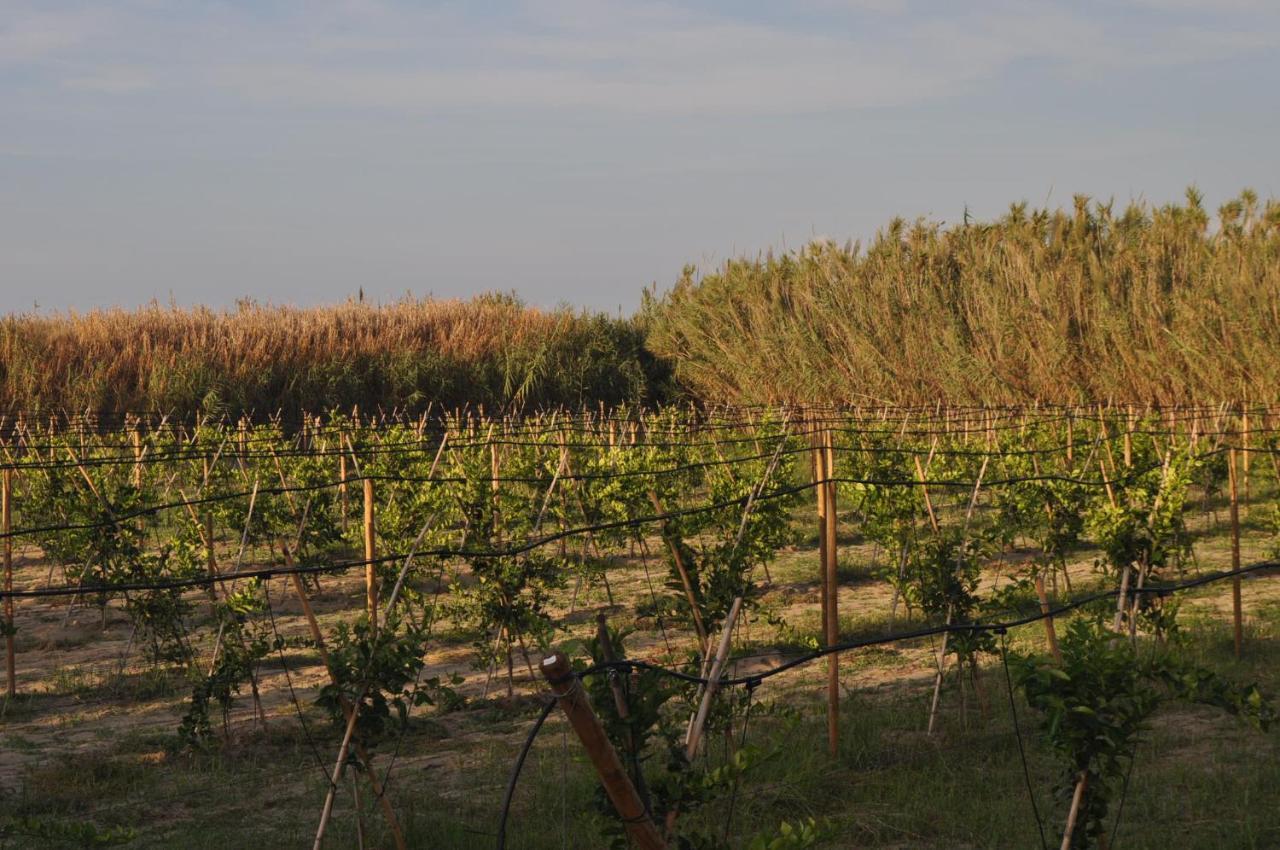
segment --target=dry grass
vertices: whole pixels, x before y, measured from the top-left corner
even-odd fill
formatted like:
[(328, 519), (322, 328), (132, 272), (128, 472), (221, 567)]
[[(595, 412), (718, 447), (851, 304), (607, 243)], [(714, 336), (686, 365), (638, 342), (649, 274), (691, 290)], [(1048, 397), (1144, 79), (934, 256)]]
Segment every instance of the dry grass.
[(156, 410), (322, 410), (359, 404), (367, 410), (378, 406), (479, 403), (532, 406), (646, 400), (662, 376), (644, 354), (641, 335), (632, 322), (563, 309), (549, 312), (526, 307), (508, 296), (484, 296), (471, 301), (406, 300), (382, 307), (356, 302), (310, 309), (242, 303), (236, 311), (186, 310), (154, 304), (136, 311), (114, 310), (52, 315), (14, 315), (0, 320), (0, 405), (12, 409), (55, 411)]

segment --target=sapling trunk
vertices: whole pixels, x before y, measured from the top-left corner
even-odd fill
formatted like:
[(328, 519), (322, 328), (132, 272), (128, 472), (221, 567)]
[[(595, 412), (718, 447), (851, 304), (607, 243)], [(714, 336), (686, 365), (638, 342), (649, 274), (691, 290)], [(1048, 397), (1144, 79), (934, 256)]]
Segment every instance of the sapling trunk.
[[(940, 701), (941, 688), (945, 671), (945, 661), (949, 635), (949, 631), (944, 631), (942, 639), (942, 644), (937, 659), (938, 672), (935, 681), (927, 729), (927, 735), (932, 736), (934, 729)], [(951, 626), (952, 613), (949, 606), (946, 622), (947, 627)]]

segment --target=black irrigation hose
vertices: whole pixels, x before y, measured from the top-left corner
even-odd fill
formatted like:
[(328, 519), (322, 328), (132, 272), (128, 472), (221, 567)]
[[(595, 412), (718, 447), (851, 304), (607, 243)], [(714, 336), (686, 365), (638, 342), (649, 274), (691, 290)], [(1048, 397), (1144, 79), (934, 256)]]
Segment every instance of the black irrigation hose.
[(274, 614), (274, 608), (271, 603), (269, 581), (265, 589), (265, 600), (269, 622), (273, 635), (281, 667), (284, 673), (291, 701), (303, 730), (305, 739), (317, 766), (328, 785), (333, 786), (334, 782), (325, 765), (294, 687), (292, 675), (284, 652), (285, 642), (279, 630)]
[(1008, 663), (1007, 652), (1007, 632), (1001, 631), (1000, 638), (1001, 658), (1007, 686), (1012, 721), (1016, 738), (1018, 750), (1029, 799), (1036, 822), (1042, 850), (1048, 850), (1043, 821), (1039, 810), (1027, 760), (1018, 718), (1014, 693), (1014, 687)]
[[(1159, 468), (1162, 464), (1153, 463), (1143, 467), (1136, 467), (1113, 478), (1084, 478), (1055, 474), (1044, 474), (991, 479), (980, 482), (956, 479), (880, 478), (844, 476), (830, 476), (819, 482), (810, 482), (757, 495), (756, 500), (795, 494), (825, 483), (886, 487), (928, 487), (972, 490), (978, 483), (989, 488), (1039, 482), (1058, 482), (1090, 487), (1100, 487), (1115, 484), (1124, 485)], [(251, 497), (252, 490), (229, 493), (158, 504), (115, 514), (109, 519), (96, 522), (39, 526), (16, 529), (0, 534), (0, 540), (39, 534), (113, 527), (124, 521), (154, 515), (163, 511), (194, 507)], [(414, 477), (371, 474), (311, 484), (257, 488), (258, 495), (279, 495), (323, 490), (363, 480), (440, 484), (463, 483), (473, 479), (462, 477)], [(742, 503), (751, 497), (744, 496), (703, 508), (693, 508), (573, 530), (545, 539), (522, 550), (578, 533), (639, 525)], [(774, 453), (762, 454), (746, 458), (696, 464), (659, 471), (633, 472), (643, 476), (675, 473), (687, 469), (771, 457)], [(538, 477), (496, 479), (500, 481), (547, 484), (553, 479)], [(594, 476), (608, 481), (625, 476), (621, 472)], [(1226, 450), (1216, 449), (1198, 456), (1207, 457)], [(484, 553), (458, 552), (457, 554), (484, 557)], [(808, 452), (808, 448), (792, 450), (787, 453)]]
[(506, 842), (506, 830), (510, 809), (519, 778), (528, 755), (539, 732), (552, 711), (558, 703), (558, 698), (551, 698), (545, 702), (519, 753), (508, 780), (497, 828), (497, 850), (504, 850)]
[[(796, 412), (804, 414), (812, 425), (849, 434), (912, 436), (955, 436), (957, 429), (953, 420), (945, 419), (945, 427), (906, 429), (905, 424), (913, 419), (912, 412), (921, 411), (940, 417), (943, 411), (932, 407), (894, 408), (902, 413), (902, 417), (872, 416), (869, 428), (864, 408), (783, 407), (736, 408), (728, 407), (724, 410), (753, 410), (790, 415)], [(429, 420), (424, 417), (417, 420), (383, 418), (366, 424), (343, 426), (330, 423), (291, 433), (282, 433), (279, 437), (250, 434), (236, 442), (239, 446), (261, 443), (275, 444), (282, 438), (299, 445), (298, 449), (285, 449), (280, 451), (318, 456), (343, 453), (341, 447), (331, 450), (303, 449), (302, 442), (337, 435), (359, 437), (367, 434), (380, 435), (386, 427), (413, 428), (420, 440), (395, 444), (391, 448), (437, 443), (436, 435), (441, 435), (451, 428), (468, 430), (471, 436), (476, 436), (478, 426), (468, 418), (466, 424), (448, 425), (448, 418)], [(599, 437), (604, 433), (604, 424), (623, 423), (646, 433), (663, 431), (665, 422), (627, 416), (590, 416), (589, 418), (569, 417), (549, 421), (542, 417), (497, 421), (490, 420), (490, 426), (501, 424), (503, 436), (507, 438), (523, 434), (578, 433)], [(1096, 416), (1093, 408), (1058, 408), (1032, 411), (1035, 418), (1027, 420), (1027, 408), (948, 407), (946, 413), (1008, 413), (1021, 416), (1021, 420), (977, 425), (967, 432), (976, 434), (1017, 429), (1038, 428), (1063, 422), (1091, 423), (1095, 420), (1132, 423), (1129, 415), (1112, 410)], [(690, 408), (681, 429), (685, 433), (760, 427), (778, 423), (750, 416), (736, 419), (710, 418)], [(1273, 408), (1260, 406), (1249, 408), (1234, 408), (1230, 411), (1216, 407), (1170, 409), (1168, 417), (1158, 411), (1161, 421), (1173, 423), (1203, 418), (1207, 413), (1220, 416), (1225, 413), (1256, 412), (1263, 418), (1262, 427), (1253, 429), (1258, 436), (1275, 432), (1266, 426), (1266, 416)], [(214, 424), (203, 421), (196, 427), (213, 428), (228, 437), (236, 433), (237, 424), (223, 420)], [(752, 440), (756, 437), (742, 437), (706, 442), (672, 442), (665, 445), (721, 445)], [(127, 450), (133, 448), (132, 443), (82, 442), (84, 448), (112, 447)], [(197, 440), (189, 439), (186, 431), (161, 423), (173, 436), (194, 446)], [(1171, 432), (1138, 428), (1128, 433), (1166, 436)], [(20, 432), (18, 422), (12, 422), (9, 428), (9, 435), (31, 435), (29, 428)], [(52, 442), (29, 442), (29, 446), (52, 449)], [(383, 442), (375, 446), (363, 446), (367, 450), (375, 453), (387, 448)], [(82, 435), (91, 432), (82, 428), (57, 433)], [(136, 463), (138, 459), (131, 455), (119, 457), (122, 463)], [(825, 410), (833, 415), (815, 417), (813, 412)], [(1150, 412), (1139, 415), (1139, 423), (1150, 418)], [(1173, 415), (1174, 410), (1189, 411), (1189, 415)], [(546, 443), (510, 443), (521, 445), (542, 445)], [(280, 426), (278, 422), (271, 421), (264, 425)], [(892, 427), (902, 421), (904, 428)], [(38, 436), (45, 437), (48, 432), (40, 431)], [(162, 429), (150, 433), (165, 433)], [(1231, 430), (1219, 433), (1237, 433)]]
[[(833, 653), (949, 633), (988, 632), (1001, 635), (1012, 628), (1055, 617), (1100, 600), (1119, 596), (1119, 589), (1093, 594), (1052, 609), (1001, 623), (979, 623), (950, 625), (904, 632), (872, 639), (850, 641), (817, 650), (760, 673), (732, 678), (721, 678), (717, 685), (721, 688), (745, 685), (753, 690), (765, 680)], [(1237, 570), (1216, 573), (1172, 584), (1147, 586), (1139, 589), (1129, 588), (1128, 593), (1160, 596), (1268, 569), (1280, 569), (1280, 559), (1255, 563)], [(623, 660), (596, 664), (576, 674), (580, 679), (617, 670), (628, 673), (633, 670), (648, 671), (692, 684), (710, 684), (710, 679), (639, 660)], [(527, 738), (509, 779), (499, 822), (498, 850), (505, 850), (505, 829), (513, 796), (525, 759), (546, 719), (558, 700), (553, 698), (547, 702)], [(1038, 824), (1041, 819), (1037, 807), (1036, 814)], [(1041, 824), (1041, 838), (1044, 842), (1043, 829)], [(1036, 806), (1033, 795), (1031, 805)]]
[[(187, 447), (176, 446), (169, 450), (158, 449), (139, 459), (131, 445), (87, 445), (80, 449), (112, 448), (121, 450), (119, 454), (63, 460), (43, 459), (41, 451), (74, 448), (68, 445), (36, 444), (27, 448), (36, 450), (32, 460), (0, 462), (0, 469), (27, 470), (57, 470), (81, 467), (118, 466), (139, 466), (148, 467), (187, 461), (215, 459), (220, 452), (191, 443)], [(223, 445), (231, 447), (221, 456), (242, 461), (337, 457), (354, 453), (368, 457), (395, 456), (437, 449), (442, 439), (433, 437), (393, 443), (361, 444), (350, 449), (340, 445), (334, 448), (288, 447), (265, 437), (251, 440), (280, 447), (268, 452), (242, 452), (238, 441), (232, 442), (233, 432), (227, 432)], [(625, 450), (724, 447), (786, 437), (778, 433), (725, 438), (707, 441), (652, 440), (646, 430), (646, 438), (633, 444), (623, 439), (609, 448)], [(574, 443), (553, 443), (547, 440), (516, 440), (507, 435), (481, 439), (476, 435), (452, 437), (451, 447), (462, 449), (496, 446), (531, 448), (566, 448), (570, 450), (595, 450), (603, 447), (600, 442)], [(960, 449), (941, 447), (887, 447), (857, 445), (833, 446), (834, 451), (885, 454), (933, 454), (939, 456), (989, 456), (998, 450)], [(945, 436), (955, 439), (956, 431), (921, 432), (901, 431), (891, 428), (871, 431), (851, 428), (830, 428), (821, 423), (810, 422), (795, 435), (828, 429), (854, 439), (891, 437), (897, 440)], [(1067, 443), (1042, 448), (1001, 450), (997, 453), (1007, 456), (1051, 456), (1065, 452)], [(1181, 435), (1167, 430), (1133, 429), (1128, 435), (1170, 438)], [(1239, 452), (1267, 453), (1271, 450), (1265, 446), (1239, 446)], [(1251, 432), (1260, 438), (1275, 433), (1274, 429), (1256, 428)], [(1238, 430), (1207, 432), (1204, 436), (1238, 435)], [(1118, 429), (1104, 438), (1110, 443), (1126, 435)], [(756, 427), (776, 428), (784, 423), (776, 420)], [(968, 432), (980, 438), (986, 429)]]
[[(91, 443), (78, 446), (83, 451), (118, 450), (118, 454), (74, 460), (43, 459), (42, 452), (75, 447), (65, 443), (19, 441), (18, 452), (34, 452), (32, 460), (0, 463), (0, 468), (24, 469), (61, 469), (76, 466), (140, 465), (149, 466), (186, 460), (212, 459), (226, 446), (232, 446), (227, 455), (242, 460), (337, 457), (355, 450), (366, 456), (398, 455), (436, 448), (447, 433), (459, 449), (494, 445), (539, 448), (564, 446), (569, 449), (600, 449), (603, 432), (600, 428), (576, 430), (553, 425), (527, 434), (541, 439), (516, 439), (522, 432), (505, 429), (496, 439), (492, 433), (481, 438), (477, 432), (463, 433), (450, 430), (412, 440), (367, 442), (360, 439), (364, 432), (354, 432), (351, 449), (341, 446), (318, 448), (291, 437), (255, 436), (232, 442), (235, 432), (225, 431), (218, 451), (195, 439), (183, 438), (175, 445), (161, 449), (148, 442), (150, 454), (139, 459), (132, 443)], [(954, 425), (946, 430), (897, 429), (884, 422), (880, 428), (852, 427), (847, 420), (832, 421), (811, 420), (798, 423), (804, 431), (830, 430), (855, 440), (892, 438), (899, 440), (945, 437), (953, 440), (958, 436)], [(653, 439), (664, 431), (675, 432), (659, 423), (646, 423), (635, 431), (645, 436), (634, 445), (624, 438), (610, 448), (705, 448), (754, 443), (778, 434), (727, 436), (705, 440)], [(1040, 419), (1032, 423), (977, 427), (966, 432), (980, 439), (983, 434), (1038, 428), (1057, 421)], [(724, 424), (723, 429), (775, 429), (790, 419)], [(1124, 429), (1130, 436), (1171, 437), (1182, 435), (1172, 430), (1148, 428)], [(837, 451), (924, 452), (925, 448), (845, 447), (836, 445)], [(547, 435), (581, 434), (594, 439), (585, 443), (549, 442)], [(1045, 448), (1014, 450), (1015, 454), (1054, 454), (1065, 450), (1065, 444)], [(945, 455), (983, 454), (977, 451), (931, 447), (929, 451)], [(1206, 431), (1205, 436), (1239, 435), (1238, 429)], [(683, 423), (681, 433), (695, 433), (705, 430), (694, 423)], [(1251, 432), (1261, 438), (1277, 433), (1276, 429), (1260, 427)], [(1117, 421), (1116, 431), (1107, 433), (1108, 442), (1124, 437)], [(1267, 447), (1240, 447), (1243, 452), (1268, 452)], [(266, 444), (271, 451), (256, 451), (258, 444)], [(322, 440), (325, 435), (312, 435), (307, 442)], [(1092, 424), (1091, 419), (1081, 418), (1082, 423)], [(251, 444), (255, 451), (243, 450)], [(367, 432), (378, 436), (377, 429)]]
[(1140, 739), (1135, 739), (1134, 745), (1122, 785), (1121, 792), (1114, 821), (1108, 837), (1108, 847), (1114, 847), (1116, 838), (1122, 817), (1132, 774), (1136, 761), (1137, 747), (1141, 743)]
[[(759, 673), (720, 680), (717, 687), (740, 686), (762, 681), (831, 654), (880, 645), (956, 633), (994, 633), (1015, 628), (1062, 615), (1104, 599), (1115, 598), (1121, 593), (1118, 589), (1091, 594), (1051, 609), (1004, 622), (957, 624), (930, 627), (873, 638), (849, 641), (816, 650)], [(1128, 594), (1161, 596), (1264, 570), (1280, 570), (1280, 560), (1271, 560), (1256, 563), (1236, 570), (1215, 573), (1178, 583), (1127, 589)], [(636, 669), (649, 671), (692, 684), (709, 684), (709, 679), (641, 660), (627, 660), (597, 664), (581, 672), (581, 676), (598, 675), (612, 669)]]
[[(662, 513), (569, 528), (503, 548), (481, 550), (462, 548), (444, 548), (419, 550), (416, 554), (428, 557), (497, 558), (518, 556), (558, 541), (598, 531), (638, 527), (686, 516), (702, 514), (737, 506), (749, 501), (757, 502), (787, 497), (812, 489), (824, 482), (808, 482), (763, 493), (749, 494), (709, 505), (679, 509)], [(24, 590), (0, 591), (0, 598), (36, 598), (98, 592), (126, 592), (132, 590), (161, 590), (211, 586), (230, 578), (229, 576), (196, 576), (178, 580), (112, 584), (83, 584), (75, 587), (39, 588)], [(340, 562), (334, 564), (269, 568), (238, 573), (237, 577), (262, 578), (295, 574), (339, 572), (357, 567), (398, 561), (407, 556), (404, 552), (371, 559)], [(102, 522), (21, 529), (0, 535), (0, 539), (27, 534), (110, 527), (118, 525), (122, 521), (156, 512), (159, 508), (154, 507), (118, 516)], [(876, 486), (920, 486), (922, 482), (909, 479), (880, 480), (832, 477), (825, 480), (840, 483), (858, 483)], [(987, 481), (987, 486), (1047, 480), (1077, 480), (1053, 476), (1030, 476), (1013, 479)], [(922, 483), (937, 486), (973, 487), (971, 482), (936, 481)], [(213, 497), (184, 503), (193, 505), (218, 500)], [(259, 488), (258, 494), (275, 492), (270, 488)], [(1138, 476), (1155, 467), (1135, 471)], [(1109, 483), (1116, 483), (1124, 479), (1116, 478)], [(275, 488), (283, 493), (287, 488)]]

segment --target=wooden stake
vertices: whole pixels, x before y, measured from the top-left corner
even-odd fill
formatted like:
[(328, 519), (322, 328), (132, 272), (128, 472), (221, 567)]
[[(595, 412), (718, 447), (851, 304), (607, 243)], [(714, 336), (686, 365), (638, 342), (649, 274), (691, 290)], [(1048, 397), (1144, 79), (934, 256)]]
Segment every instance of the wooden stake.
[(1047, 639), (1050, 650), (1057, 663), (1061, 666), (1063, 662), (1062, 654), (1057, 639), (1054, 618), (1049, 616), (1050, 606), (1042, 576), (1038, 575), (1035, 578), (1035, 588), (1039, 599), (1041, 611), (1045, 616), (1044, 625)]
[[(824, 533), (827, 538), (825, 572), (825, 582), (827, 589), (826, 631), (824, 637), (827, 646), (832, 647), (839, 643), (838, 592), (837, 499), (835, 482), (831, 480), (834, 474), (834, 451), (832, 435), (829, 430), (825, 432), (825, 458), (824, 471), (826, 495), (826, 509)], [(838, 753), (839, 735), (839, 662), (838, 653), (831, 653), (828, 657), (828, 694), (827, 717), (829, 754), (834, 757)]]
[[(212, 512), (207, 512), (204, 516), (203, 524), (204, 528), (204, 541), (206, 548), (206, 567), (209, 577), (215, 580), (219, 575), (216, 561), (214, 545), (214, 524)], [(217, 595), (216, 586), (212, 584), (209, 586), (210, 604), (210, 617), (216, 617), (217, 609)]]
[(1126, 429), (1123, 440), (1123, 449), (1124, 463), (1127, 469), (1132, 467), (1132, 444), (1133, 422), (1133, 410), (1132, 405), (1129, 405), (1126, 412)]
[(376, 635), (378, 612), (378, 592), (376, 564), (372, 563), (376, 557), (374, 492), (372, 479), (366, 478), (363, 481), (364, 519), (364, 548), (367, 606), (371, 635)]
[(1104, 486), (1108, 497), (1109, 502), (1112, 508), (1117, 508), (1117, 501), (1109, 479), (1103, 458), (1099, 458), (1099, 468)]
[[(358, 741), (353, 744), (358, 758), (364, 763), (369, 781), (393, 836), (397, 850), (406, 850), (406, 844), (390, 801), (384, 794), (381, 783), (372, 767), (370, 755)], [(290, 577), (296, 593), (299, 599), (313, 639), (331, 682), (336, 686), (338, 681), (334, 672), (323, 636), (313, 609), (298, 574), (294, 573)], [(355, 707), (344, 697), (340, 696), (340, 705), (349, 724), (355, 714)], [(292, 566), (294, 561), (287, 547), (284, 553), (286, 564)]]
[[(941, 648), (937, 657), (938, 671), (936, 675), (927, 728), (927, 735), (932, 736), (934, 729), (940, 701), (940, 695), (944, 677), (947, 648), (950, 631), (945, 631), (942, 637)], [(952, 609), (949, 605), (945, 625), (950, 628), (952, 622)]]
[(579, 738), (630, 838), (640, 850), (665, 850), (666, 843), (646, 811), (640, 798), (591, 706), (587, 695), (565, 656), (557, 653), (544, 658), (540, 665), (541, 672), (558, 698), (559, 705)]
[(216, 578), (218, 574), (214, 545), (214, 523), (212, 513), (206, 513), (203, 520), (204, 530), (204, 541), (206, 548), (206, 561), (207, 571), (210, 576)]
[(1128, 595), (1132, 567), (1131, 563), (1126, 563), (1123, 568), (1117, 603), (1116, 612), (1114, 616), (1113, 627), (1113, 631), (1120, 632), (1122, 628), (1122, 621), (1123, 615), (1127, 607)]
[[(1232, 571), (1238, 571), (1241, 565), (1240, 546), (1240, 533), (1238, 495), (1238, 478), (1236, 449), (1228, 449), (1228, 462), (1230, 497), (1230, 516), (1232, 536), (1231, 558), (1232, 556)], [(1241, 657), (1243, 638), (1243, 628), (1241, 586), (1241, 576), (1235, 575), (1232, 580), (1233, 624), (1234, 651), (1237, 658)]]
[(339, 462), (339, 478), (340, 482), (338, 486), (339, 496), (340, 528), (345, 535), (347, 528), (347, 520), (349, 509), (348, 501), (347, 468), (347, 461), (345, 449), (340, 439), (339, 447), (340, 451)]
[(1068, 411), (1067, 416), (1067, 429), (1066, 434), (1067, 438), (1066, 453), (1066, 459), (1069, 466), (1073, 463), (1074, 431), (1074, 416), (1072, 412)]
[[(338, 785), (342, 775), (358, 718), (359, 700), (349, 714), (344, 734), (336, 760), (335, 766), (331, 774), (330, 782), (313, 845), (313, 850), (321, 850), (327, 825), (330, 819)], [(364, 695), (362, 691), (360, 700)]]
[[(606, 662), (615, 662), (617, 658), (609, 634), (606, 615), (602, 612), (597, 614), (597, 639), (601, 653)], [(614, 701), (616, 711), (620, 719), (626, 721), (629, 717), (629, 707), (621, 681), (611, 672), (608, 679)], [(629, 731), (628, 739), (632, 738)]]
[(141, 435), (139, 431), (135, 428), (131, 435), (135, 461), (133, 470), (132, 481), (135, 490), (141, 490), (142, 486), (142, 467), (141, 462), (142, 458)]
[(816, 499), (819, 539), (819, 564), (821, 627), (824, 642), (829, 630), (829, 618), (830, 612), (829, 597), (831, 593), (827, 573), (829, 539), (827, 534), (828, 490), (826, 486), (826, 456), (822, 440), (815, 431), (812, 436), (813, 449), (812, 456), (812, 465)]
[[(0, 481), (0, 531), (6, 535), (3, 542), (4, 588), (7, 593), (11, 593), (13, 589), (12, 552), (12, 538), (7, 535), (11, 532), (12, 469), (5, 468)], [(12, 596), (5, 596), (4, 615), (7, 627), (6, 642), (6, 657), (7, 693), (10, 698), (16, 695), (16, 671), (15, 646), (13, 630), (14, 618), (14, 605)]]
[(1250, 465), (1251, 461), (1250, 440), (1249, 409), (1245, 404), (1242, 414), (1241, 432), (1242, 450), (1241, 464), (1242, 468), (1242, 478), (1246, 511), (1249, 511), (1250, 495)]

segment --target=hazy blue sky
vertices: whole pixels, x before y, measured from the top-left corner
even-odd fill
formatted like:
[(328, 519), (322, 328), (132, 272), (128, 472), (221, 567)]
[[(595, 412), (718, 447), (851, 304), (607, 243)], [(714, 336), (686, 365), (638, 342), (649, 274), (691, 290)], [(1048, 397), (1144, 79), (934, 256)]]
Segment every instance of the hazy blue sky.
[(1245, 186), (1280, 196), (1280, 3), (1275, 0), (1136, 0), (1108, 2), (829, 0), (687, 4), (550, 0), (518, 3), (250, 2), (0, 0), (0, 311), (164, 302), (227, 304), (242, 296), (292, 304), (340, 300), (357, 291), (384, 300), (409, 292), (449, 297), (512, 288), (533, 303), (632, 309), (649, 283), (668, 286), (686, 262), (709, 267), (730, 256), (828, 238), (868, 237), (892, 215), (959, 220), (965, 207), (986, 217), (1015, 200), (1069, 204), (1073, 192), (1165, 202), (1194, 181), (1214, 205)]

